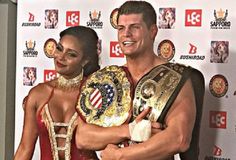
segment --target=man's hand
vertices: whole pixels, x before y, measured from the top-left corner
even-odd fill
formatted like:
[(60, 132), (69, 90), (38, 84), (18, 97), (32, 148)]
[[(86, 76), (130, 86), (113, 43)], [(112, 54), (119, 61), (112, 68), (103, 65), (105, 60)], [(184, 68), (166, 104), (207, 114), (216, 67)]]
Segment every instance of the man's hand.
[(118, 149), (120, 148), (116, 145), (112, 144), (108, 144), (106, 148), (101, 152), (101, 156), (102, 160), (114, 160), (119, 159), (119, 156), (118, 152), (119, 154)]
[[(152, 131), (151, 135), (153, 135), (161, 131), (166, 128), (164, 125), (158, 122), (151, 122), (151, 133)], [(149, 107), (144, 110), (136, 117), (135, 122), (137, 123), (141, 121), (150, 113), (152, 108), (150, 107)]]
[(156, 122), (152, 122), (151, 125), (151, 134), (152, 136), (156, 134), (157, 133), (161, 132), (162, 130), (166, 128), (165, 125), (161, 124), (163, 123)]
[(135, 121), (137, 123), (144, 119), (151, 111), (151, 109), (153, 108), (149, 107), (145, 109), (135, 118), (134, 122)]

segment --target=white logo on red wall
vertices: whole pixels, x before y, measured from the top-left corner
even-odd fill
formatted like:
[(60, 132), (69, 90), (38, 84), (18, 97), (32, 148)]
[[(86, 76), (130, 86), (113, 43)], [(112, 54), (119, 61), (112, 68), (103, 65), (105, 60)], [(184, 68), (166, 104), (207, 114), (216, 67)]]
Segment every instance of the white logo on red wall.
[(227, 119), (227, 112), (221, 111), (210, 111), (209, 120), (210, 120), (209, 124), (210, 122), (210, 128), (219, 128), (226, 129)]
[(79, 24), (80, 12), (78, 11), (67, 11), (66, 14), (66, 26), (78, 26)]
[(44, 82), (50, 81), (56, 78), (57, 76), (57, 72), (54, 70), (44, 70)]
[(202, 10), (200, 9), (196, 9), (192, 10), (186, 10), (185, 13), (185, 26), (197, 26), (197, 27), (201, 26), (202, 18)]
[(189, 52), (189, 54), (196, 54), (197, 50), (197, 47), (194, 45), (190, 43), (189, 42), (190, 47)]
[(110, 44), (110, 57), (124, 57), (124, 54), (122, 52), (118, 42), (116, 41), (111, 41)]
[(221, 156), (222, 154), (222, 149), (215, 145), (213, 149), (213, 155), (216, 156)]

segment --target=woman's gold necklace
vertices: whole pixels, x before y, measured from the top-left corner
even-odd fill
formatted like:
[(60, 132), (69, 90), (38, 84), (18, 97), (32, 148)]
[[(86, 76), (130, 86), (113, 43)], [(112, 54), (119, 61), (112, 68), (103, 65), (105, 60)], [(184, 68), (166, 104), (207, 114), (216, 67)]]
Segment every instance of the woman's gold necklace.
[(57, 87), (64, 90), (71, 91), (79, 88), (82, 80), (83, 78), (83, 69), (80, 74), (77, 76), (71, 79), (67, 79), (65, 78), (61, 75), (60, 74), (57, 80)]

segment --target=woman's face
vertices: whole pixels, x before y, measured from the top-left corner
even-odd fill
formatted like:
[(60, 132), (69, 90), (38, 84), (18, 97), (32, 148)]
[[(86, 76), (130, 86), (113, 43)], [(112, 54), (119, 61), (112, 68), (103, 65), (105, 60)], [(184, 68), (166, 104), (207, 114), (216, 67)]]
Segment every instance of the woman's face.
[(31, 70), (30, 68), (28, 75), (30, 79), (36, 78), (35, 77), (35, 73), (32, 68)]
[(165, 15), (165, 19), (168, 20), (172, 20), (174, 16), (172, 11), (171, 10), (167, 10)]
[(54, 55), (54, 58), (55, 68), (57, 72), (67, 78), (73, 78), (75, 77), (81, 72), (84, 61), (84, 58), (83, 53), (81, 48), (81, 44), (79, 42), (77, 38), (71, 35), (66, 35), (62, 37), (57, 45)]
[(217, 47), (217, 52), (221, 55), (225, 54), (227, 50), (227, 48), (225, 44), (224, 43), (220, 43)]

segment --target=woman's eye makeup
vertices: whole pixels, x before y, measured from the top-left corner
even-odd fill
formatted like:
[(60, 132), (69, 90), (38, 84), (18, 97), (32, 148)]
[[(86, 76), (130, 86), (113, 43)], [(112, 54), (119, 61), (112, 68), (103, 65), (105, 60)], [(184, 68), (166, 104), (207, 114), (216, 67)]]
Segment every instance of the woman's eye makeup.
[(65, 53), (67, 54), (67, 55), (71, 57), (77, 57), (78, 53), (74, 51), (69, 51)]
[(66, 56), (73, 57), (77, 57), (78, 56), (78, 52), (72, 49), (65, 49), (61, 43), (59, 43), (56, 45), (56, 49), (60, 52), (65, 52)]

